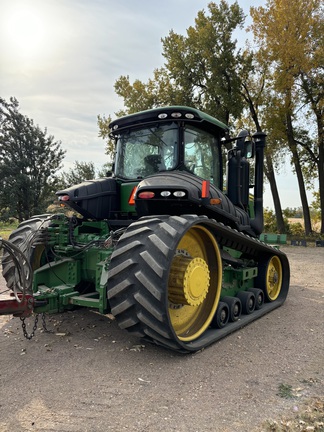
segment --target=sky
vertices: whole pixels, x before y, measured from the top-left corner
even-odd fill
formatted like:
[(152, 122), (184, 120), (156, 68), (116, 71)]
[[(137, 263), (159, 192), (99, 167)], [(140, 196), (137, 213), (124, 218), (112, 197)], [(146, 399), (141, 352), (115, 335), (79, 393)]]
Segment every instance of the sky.
[[(171, 29), (180, 34), (186, 35), (186, 29), (193, 24), (199, 10), (207, 9), (209, 1), (200, 0), (43, 0), (0, 0), (0, 96), (7, 100), (12, 96), (19, 101), (21, 113), (29, 117), (57, 141), (61, 141), (66, 154), (64, 161), (64, 170), (72, 169), (74, 161), (93, 162), (98, 170), (107, 160), (104, 141), (98, 137), (97, 115), (112, 115), (123, 107), (123, 100), (114, 93), (114, 83), (122, 75), (128, 75), (132, 83), (137, 78), (145, 82), (152, 77), (153, 70), (163, 65), (161, 38), (166, 37)], [(300, 206), (297, 182), (288, 163), (277, 178), (283, 208)], [(250, 6), (265, 6), (266, 0), (239, 0), (239, 4), (248, 17)], [(273, 208), (269, 186), (265, 186), (264, 206)], [(242, 43), (251, 36), (242, 32), (238, 36)]]

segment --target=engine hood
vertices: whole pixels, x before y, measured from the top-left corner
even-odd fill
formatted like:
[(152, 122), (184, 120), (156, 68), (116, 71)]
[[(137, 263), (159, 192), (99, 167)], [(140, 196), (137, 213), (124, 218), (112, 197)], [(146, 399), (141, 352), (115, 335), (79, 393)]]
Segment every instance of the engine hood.
[[(146, 178), (139, 183), (135, 197), (136, 210), (139, 216), (146, 216), (154, 214), (166, 214), (173, 215), (190, 214), (205, 215), (234, 227), (256, 237), (256, 233), (251, 229), (249, 216), (244, 210), (235, 206), (221, 190), (210, 184), (208, 199), (202, 198), (203, 183), (203, 179), (185, 171), (173, 171), (171, 172), (162, 172)], [(209, 204), (212, 199), (213, 204)]]

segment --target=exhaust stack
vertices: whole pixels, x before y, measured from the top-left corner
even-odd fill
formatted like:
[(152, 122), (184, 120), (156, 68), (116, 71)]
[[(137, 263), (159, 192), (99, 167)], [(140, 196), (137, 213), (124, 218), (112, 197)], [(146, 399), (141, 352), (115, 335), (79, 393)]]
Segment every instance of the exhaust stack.
[(266, 141), (266, 134), (263, 132), (256, 132), (252, 137), (255, 142), (255, 173), (254, 196), (254, 209), (255, 217), (251, 221), (251, 226), (257, 235), (261, 234), (263, 230), (264, 225), (263, 214), (263, 177), (264, 171), (263, 167), (264, 161), (264, 152)]

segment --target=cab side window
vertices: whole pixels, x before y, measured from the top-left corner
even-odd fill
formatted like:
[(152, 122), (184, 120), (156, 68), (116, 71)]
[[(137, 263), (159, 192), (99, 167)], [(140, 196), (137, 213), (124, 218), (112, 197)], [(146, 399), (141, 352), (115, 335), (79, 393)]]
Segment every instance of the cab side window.
[(218, 142), (214, 135), (202, 130), (200, 130), (191, 126), (186, 126), (184, 134), (184, 142), (185, 152), (184, 163), (187, 170), (200, 177), (206, 180), (210, 180), (215, 186), (220, 187), (220, 166)]

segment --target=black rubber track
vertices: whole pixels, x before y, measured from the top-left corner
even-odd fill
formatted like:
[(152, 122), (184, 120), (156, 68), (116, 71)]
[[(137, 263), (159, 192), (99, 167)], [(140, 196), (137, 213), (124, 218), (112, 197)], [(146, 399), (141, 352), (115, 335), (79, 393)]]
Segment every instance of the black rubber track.
[[(36, 232), (42, 227), (43, 229), (49, 225), (49, 221), (47, 221), (51, 215), (45, 214), (43, 215), (39, 215), (32, 218), (21, 223), (16, 230), (13, 231), (9, 237), (9, 241), (19, 248), (29, 261), (32, 266), (32, 258), (33, 250), (31, 247), (31, 241)], [(11, 289), (14, 285), (18, 276), (16, 272), (15, 265), (10, 256), (7, 252), (4, 252), (2, 260), (2, 268), (3, 276), (7, 283), (8, 288)], [(32, 275), (26, 275), (28, 279)]]
[[(130, 225), (119, 241), (112, 255), (108, 275), (108, 299), (112, 312), (121, 328), (126, 330), (153, 343), (185, 353), (199, 350), (220, 339), (251, 322), (281, 305), (285, 300), (289, 287), (289, 265), (286, 255), (282, 252), (276, 249), (204, 216), (186, 215), (182, 216), (164, 216), (144, 217)], [(278, 300), (265, 304), (262, 308), (249, 315), (242, 315), (238, 321), (230, 323), (222, 329), (209, 329), (193, 342), (184, 342), (178, 339), (171, 325), (168, 313), (167, 284), (171, 264), (177, 245), (187, 230), (196, 224), (201, 224), (213, 232), (219, 245), (231, 247), (244, 253), (245, 257), (250, 257), (262, 264), (274, 255), (279, 256), (282, 264), (283, 276), (282, 288)]]

